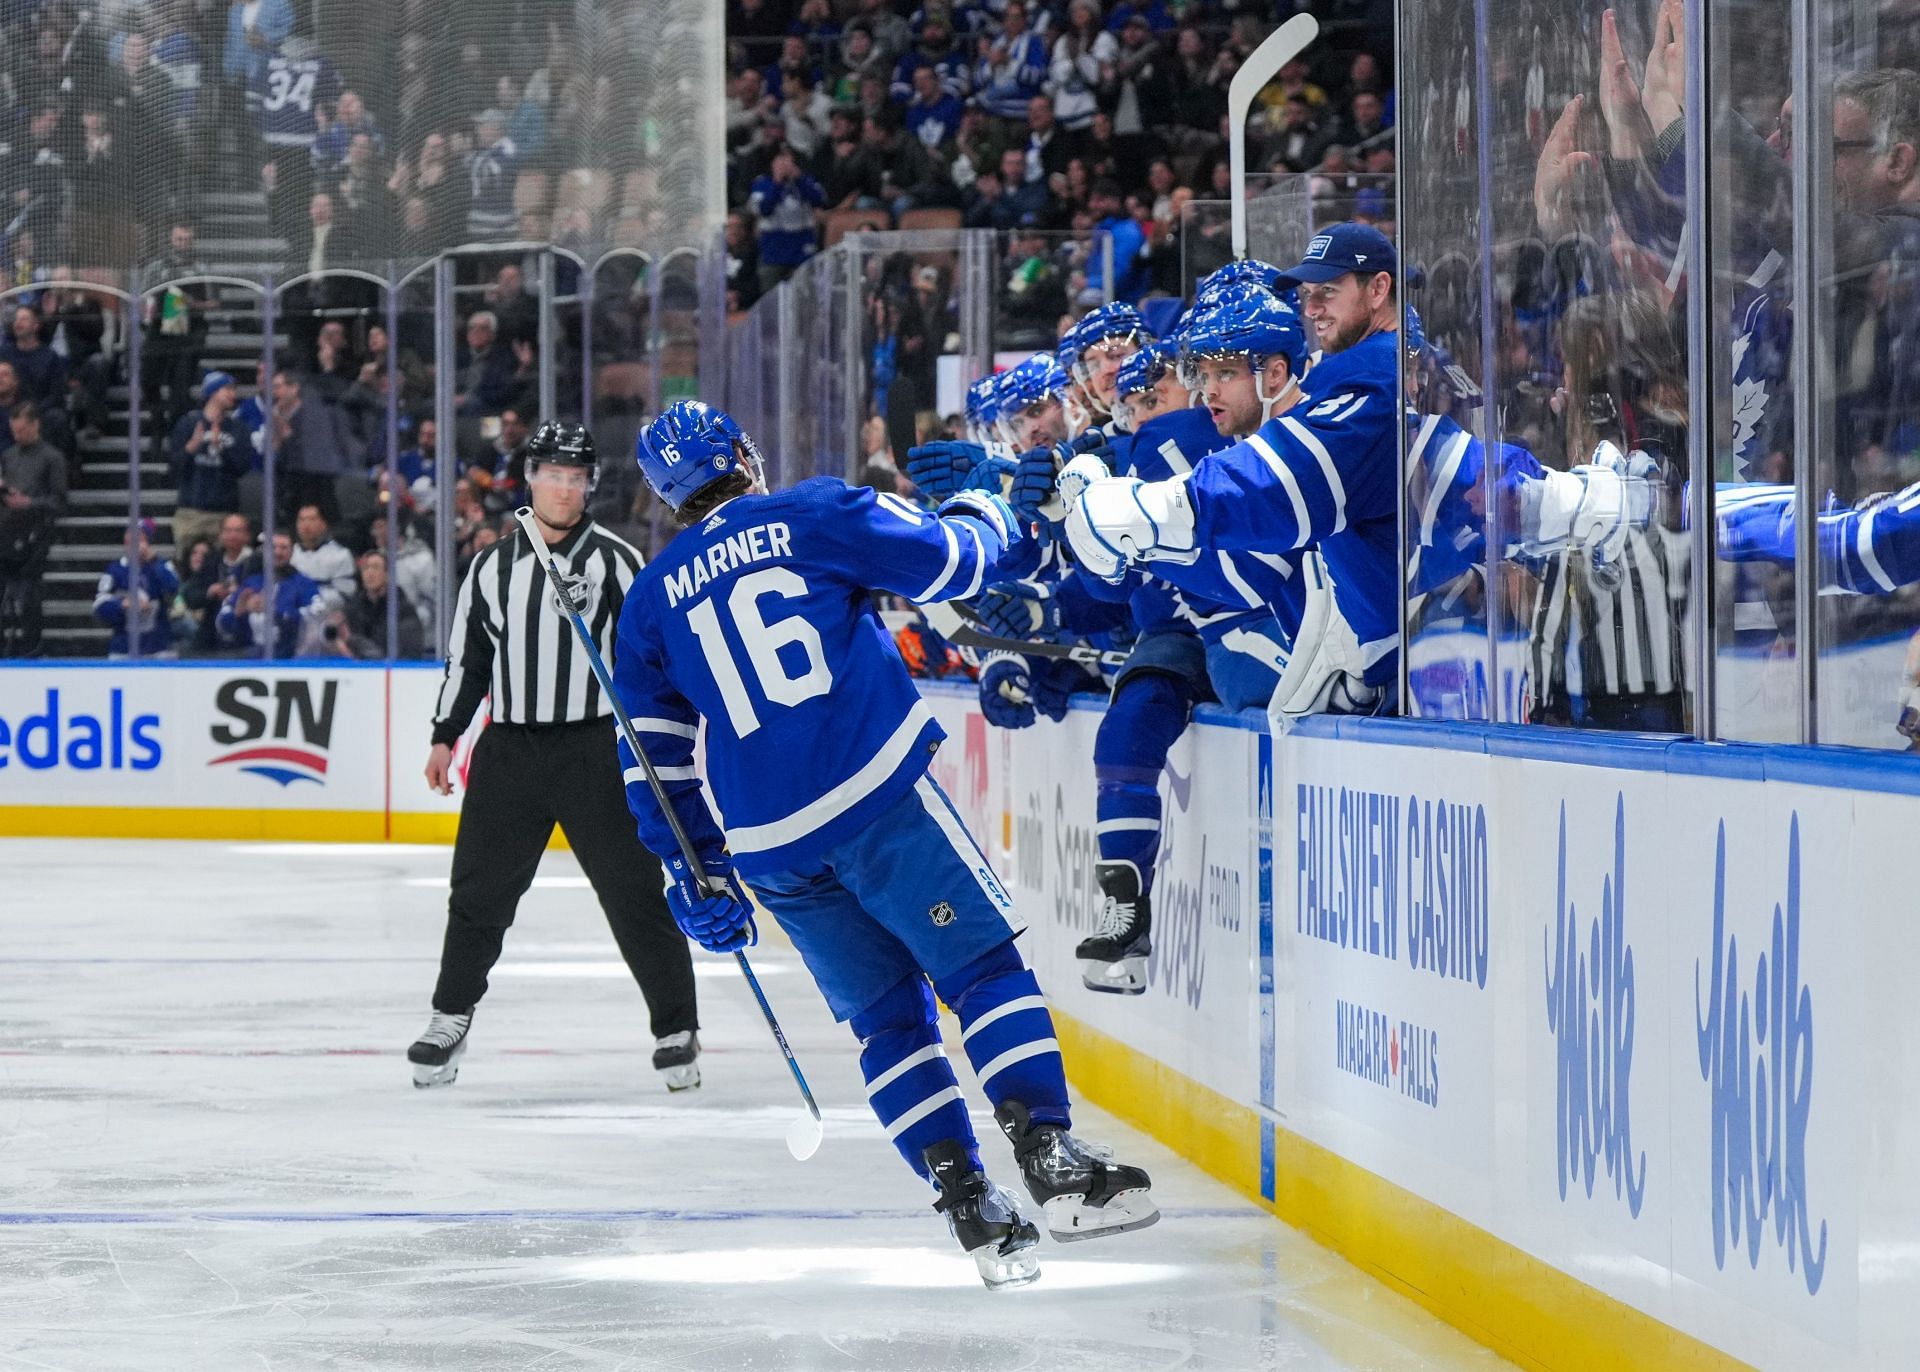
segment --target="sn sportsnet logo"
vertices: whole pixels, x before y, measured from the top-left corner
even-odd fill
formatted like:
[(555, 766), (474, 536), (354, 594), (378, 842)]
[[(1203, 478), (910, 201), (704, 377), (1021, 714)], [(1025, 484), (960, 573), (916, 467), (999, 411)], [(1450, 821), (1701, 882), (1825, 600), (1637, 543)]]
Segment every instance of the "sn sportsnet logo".
[(212, 742), (229, 750), (209, 760), (209, 767), (235, 767), (238, 771), (264, 777), (284, 788), (299, 780), (324, 785), (329, 765), (329, 749), (339, 682), (335, 680), (315, 681), (291, 679), (270, 682), (253, 678), (235, 678), (224, 683), (215, 694), (215, 709), (225, 719), (210, 726)]

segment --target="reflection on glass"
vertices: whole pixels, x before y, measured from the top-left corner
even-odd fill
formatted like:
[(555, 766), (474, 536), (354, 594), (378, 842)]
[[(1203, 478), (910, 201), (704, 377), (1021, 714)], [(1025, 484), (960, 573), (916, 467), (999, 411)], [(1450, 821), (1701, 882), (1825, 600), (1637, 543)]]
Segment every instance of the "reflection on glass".
[[(1445, 117), (1470, 102), (1474, 79), (1472, 7), (1414, 6), (1405, 11), (1403, 90), (1421, 93), (1419, 119), (1402, 119), (1404, 217), (1398, 228), (1404, 306), (1404, 367), (1409, 409), (1403, 506), (1406, 556), (1406, 713), (1431, 718), (1486, 720), (1496, 719), (1494, 670), (1487, 629), (1486, 482), (1483, 442), (1486, 413), (1481, 354), (1480, 204), (1475, 144), (1464, 121)], [(1298, 193), (1311, 213), (1303, 177)]]
[[(1715, 218), (1711, 317), (1727, 334), (1727, 352), (1714, 359), (1713, 427), (1715, 531), (1715, 732), (1730, 739), (1789, 742), (1800, 739), (1801, 687), (1796, 651), (1793, 392), (1791, 368), (1791, 261), (1795, 253), (1791, 165), (1792, 9), (1778, 0), (1737, 4), (1724, 0), (1711, 19), (1716, 44), (1707, 65), (1717, 146), (1715, 198), (1728, 212)], [(1737, 26), (1738, 46), (1721, 36)]]
[(1811, 55), (1831, 65), (1832, 109), (1792, 125), (1830, 143), (1832, 197), (1814, 222), (1823, 250), (1815, 260), (1831, 266), (1813, 304), (1814, 340), (1832, 371), (1817, 427), (1824, 440), (1814, 463), (1814, 489), (1822, 511), (1818, 526), (1817, 737), (1820, 742), (1913, 750), (1920, 737), (1920, 164), (1920, 62), (1910, 4), (1884, 1), (1836, 10), (1831, 47)]
[(1667, 732), (1690, 727), (1690, 560), (1684, 516), (1687, 409), (1683, 303), (1676, 294), (1685, 210), (1679, 97), (1685, 81), (1678, 0), (1613, 7), (1587, 3), (1549, 15), (1530, 0), (1493, 0), (1489, 24), (1531, 38), (1456, 64), (1420, 55), (1473, 51), (1471, 13), (1419, 13), (1407, 87), (1416, 94), (1401, 136), (1420, 140), (1401, 230), (1409, 288), (1410, 456), (1407, 491), (1410, 707), (1421, 714)]

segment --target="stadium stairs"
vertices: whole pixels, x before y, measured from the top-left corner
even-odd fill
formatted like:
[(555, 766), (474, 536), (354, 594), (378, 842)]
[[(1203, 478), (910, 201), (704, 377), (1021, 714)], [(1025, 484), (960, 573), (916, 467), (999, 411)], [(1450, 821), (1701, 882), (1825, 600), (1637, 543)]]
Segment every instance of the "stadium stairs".
[[(91, 614), (98, 577), (123, 548), (132, 457), (129, 451), (129, 389), (124, 380), (109, 390), (110, 422), (97, 437), (82, 439), (68, 513), (57, 525), (44, 586), (45, 629), (42, 652), (48, 657), (104, 657), (109, 633)], [(211, 192), (202, 197), (198, 251), (210, 273), (258, 279), (268, 271), (284, 271), (286, 243), (271, 233), (264, 197), (258, 190)], [(263, 343), (258, 296), (242, 287), (219, 286), (199, 370), (224, 369), (239, 379), (242, 397), (250, 397)], [(164, 436), (154, 432), (160, 418), (151, 408), (146, 419), (140, 470), (142, 512), (157, 520), (156, 553), (168, 559), (176, 555), (170, 522), (176, 496), (164, 451)], [(275, 338), (278, 349), (288, 346), (283, 332)], [(243, 497), (258, 483), (243, 482)]]

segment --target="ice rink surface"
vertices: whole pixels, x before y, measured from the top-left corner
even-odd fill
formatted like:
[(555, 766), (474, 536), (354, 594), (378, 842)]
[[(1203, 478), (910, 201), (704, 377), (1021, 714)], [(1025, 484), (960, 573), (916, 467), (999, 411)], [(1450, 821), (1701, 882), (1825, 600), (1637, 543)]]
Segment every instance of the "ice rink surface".
[[(391, 1368), (482, 1369), (1039, 1369), (1492, 1368), (1501, 1361), (1133, 1131), (1084, 1106), (1075, 1129), (1151, 1169), (1165, 1219), (1151, 1230), (1072, 1248), (1044, 1243), (1042, 1281), (1020, 1292), (988, 1294), (865, 1108), (854, 1050), (783, 943), (761, 949), (755, 963), (827, 1114), (827, 1141), (811, 1162), (794, 1163), (781, 1141), (798, 1099), (731, 960), (700, 955), (705, 1087), (670, 1098), (651, 1069), (644, 1008), (572, 858), (550, 853), (480, 1010), (457, 1085), (414, 1091), (403, 1049), (425, 1024), (442, 928), (448, 849), (0, 839), (0, 1368), (119, 1369)], [(977, 1111), (990, 1170), (1012, 1182), (1010, 1153)]]

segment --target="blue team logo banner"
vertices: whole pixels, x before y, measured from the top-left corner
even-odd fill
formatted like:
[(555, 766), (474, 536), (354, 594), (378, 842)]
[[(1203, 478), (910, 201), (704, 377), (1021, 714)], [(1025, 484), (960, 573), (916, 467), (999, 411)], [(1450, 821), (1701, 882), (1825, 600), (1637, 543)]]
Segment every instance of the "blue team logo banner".
[(1602, 880), (1597, 912), (1582, 926), (1577, 900), (1569, 896), (1566, 802), (1559, 810), (1557, 890), (1553, 924), (1543, 935), (1547, 1026), (1554, 1040), (1556, 1065), (1555, 1128), (1558, 1192), (1564, 1202), (1571, 1186), (1582, 1186), (1591, 1200), (1603, 1170), (1632, 1217), (1639, 1218), (1645, 1196), (1647, 1156), (1633, 1144), (1630, 1109), (1636, 1014), (1635, 956), (1626, 935), (1626, 811), (1624, 794), (1616, 800), (1612, 871)]
[(1700, 1077), (1707, 1086), (1711, 1123), (1710, 1190), (1715, 1264), (1724, 1271), (1729, 1253), (1744, 1247), (1749, 1268), (1758, 1270), (1764, 1245), (1780, 1252), (1789, 1272), (1799, 1272), (1810, 1296), (1819, 1292), (1826, 1270), (1828, 1226), (1822, 1218), (1815, 1233), (1809, 1190), (1807, 1140), (1814, 1093), (1815, 1000), (1800, 976), (1801, 929), (1800, 818), (1796, 811), (1790, 820), (1785, 892), (1773, 906), (1770, 943), (1753, 958), (1750, 988), (1742, 985), (1741, 951), (1736, 936), (1727, 932), (1727, 841), (1725, 820), (1719, 824), (1716, 841), (1711, 966), (1695, 962), (1696, 1031)]

